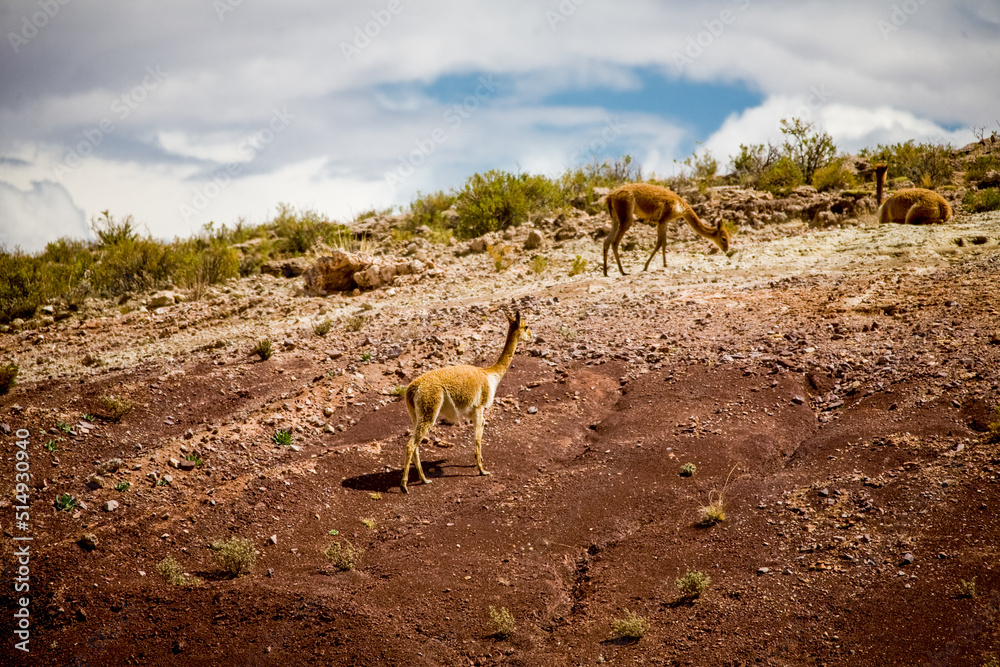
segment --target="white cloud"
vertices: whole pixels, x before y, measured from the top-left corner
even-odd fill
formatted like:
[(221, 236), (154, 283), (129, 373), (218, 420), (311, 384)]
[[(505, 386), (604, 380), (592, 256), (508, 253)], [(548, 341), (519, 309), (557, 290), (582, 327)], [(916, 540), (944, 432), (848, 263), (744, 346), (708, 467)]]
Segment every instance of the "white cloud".
[(8, 223), (0, 227), (0, 246), (10, 250), (18, 248), (31, 252), (41, 249), (48, 242), (64, 236), (75, 238), (87, 238), (91, 236), (82, 210), (75, 205), (66, 189), (60, 184), (49, 181), (32, 182), (30, 190), (22, 190), (0, 180), (0, 211)]

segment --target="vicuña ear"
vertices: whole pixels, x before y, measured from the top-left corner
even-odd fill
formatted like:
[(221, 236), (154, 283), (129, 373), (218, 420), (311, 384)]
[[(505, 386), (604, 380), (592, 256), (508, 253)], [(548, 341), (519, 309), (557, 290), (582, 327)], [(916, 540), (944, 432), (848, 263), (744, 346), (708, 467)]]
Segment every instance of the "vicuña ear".
[(521, 319), (521, 318), (519, 310), (515, 310), (515, 318), (513, 321), (517, 323), (519, 326)]
[(509, 323), (513, 323), (516, 321), (507, 311), (503, 311), (505, 316)]

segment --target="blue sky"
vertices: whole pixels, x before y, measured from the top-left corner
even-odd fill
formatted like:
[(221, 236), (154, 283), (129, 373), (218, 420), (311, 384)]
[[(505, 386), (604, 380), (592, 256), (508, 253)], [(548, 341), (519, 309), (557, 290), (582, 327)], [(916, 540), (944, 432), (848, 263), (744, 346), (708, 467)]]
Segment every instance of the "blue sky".
[(459, 187), (471, 173), (496, 168), (554, 175), (592, 159), (631, 154), (648, 174), (671, 174), (693, 150), (709, 151), (724, 164), (742, 144), (779, 139), (778, 120), (801, 115), (831, 134), (843, 150), (909, 139), (966, 144), (975, 125), (1000, 130), (1000, 5), (993, 0), (940, 3), (922, 0), (781, 3), (773, 0), (720, 0), (713, 2), (558, 0), (550, 2), (459, 2), (396, 0), (350, 3), (297, 0), (269, 3), (228, 0), (137, 3), (114, 0), (12, 0), (0, 8), (0, 243), (34, 252), (59, 236), (91, 237), (87, 222), (101, 210), (130, 215), (157, 237), (188, 236), (208, 222), (267, 221), (280, 201), (345, 221), (369, 208), (406, 205), (416, 193)]

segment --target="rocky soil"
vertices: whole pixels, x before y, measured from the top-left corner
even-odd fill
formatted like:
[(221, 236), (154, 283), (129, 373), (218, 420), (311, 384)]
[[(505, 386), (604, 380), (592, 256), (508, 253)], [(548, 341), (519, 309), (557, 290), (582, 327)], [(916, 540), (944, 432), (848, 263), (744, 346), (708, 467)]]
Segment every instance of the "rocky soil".
[[(308, 665), (981, 665), (1000, 650), (1000, 449), (988, 432), (1000, 399), (1000, 215), (958, 215), (950, 224), (930, 227), (878, 226), (864, 208), (832, 213), (833, 198), (809, 222), (775, 209), (765, 225), (742, 224), (728, 256), (679, 226), (665, 258), (640, 271), (654, 243), (651, 228), (636, 224), (622, 248), (628, 276), (600, 273), (603, 214), (545, 221), (488, 239), (448, 246), (417, 238), (383, 243), (381, 267), (395, 267), (378, 288), (310, 296), (300, 266), (193, 294), (90, 306), (77, 313), (41, 317), (0, 335), (0, 358), (20, 364), (19, 384), (0, 400), (5, 460), (0, 519), (5, 538), (2, 602), (9, 618), (18, 605), (13, 554), (30, 535), (30, 654), (15, 650), (11, 631), (3, 639), (14, 664), (49, 665)], [(519, 309), (537, 337), (521, 346), (487, 419), (484, 458), (491, 477), (476, 476), (470, 426), (438, 425), (421, 451), (430, 486), (411, 478), (408, 496), (398, 490), (409, 419), (396, 394), (422, 371), (454, 363), (492, 364), (506, 331), (501, 309)], [(209, 543), (234, 536), (251, 539), (258, 555), (252, 573), (223, 577)], [(15, 521), (17, 429), (28, 429), (30, 520)], [(611, 624), (628, 610), (647, 619), (650, 628), (638, 641), (612, 637)], [(347, 541), (364, 550), (353, 570), (340, 571), (323, 555), (330, 543)], [(700, 598), (682, 597), (675, 581), (691, 569), (712, 577)], [(171, 586), (156, 568), (169, 555), (200, 582)], [(509, 609), (516, 629), (502, 640), (490, 622), (489, 607)], [(127, 399), (135, 407), (117, 422), (105, 418), (108, 395)], [(725, 520), (703, 526), (700, 509), (721, 500)], [(263, 338), (274, 344), (268, 361), (248, 353)], [(55, 508), (62, 493), (81, 501), (67, 512)], [(272, 441), (278, 429), (291, 431), (291, 445)]]

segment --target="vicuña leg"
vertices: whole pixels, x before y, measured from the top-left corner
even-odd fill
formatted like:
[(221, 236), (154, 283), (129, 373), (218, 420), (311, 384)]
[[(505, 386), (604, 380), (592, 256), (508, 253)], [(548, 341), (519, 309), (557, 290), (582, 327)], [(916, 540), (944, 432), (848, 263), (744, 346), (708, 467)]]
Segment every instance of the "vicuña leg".
[(633, 222), (633, 206), (630, 200), (613, 202), (611, 205), (612, 229), (604, 243), (604, 275), (607, 276), (607, 252), (610, 245), (615, 259), (621, 275), (627, 275), (623, 268), (619, 254), (619, 245)]
[(484, 409), (479, 407), (474, 414), (475, 451), (476, 455), (476, 462), (480, 475), (487, 475), (491, 474), (484, 468), (482, 457), (482, 446), (484, 431)]
[(668, 218), (659, 220), (657, 226), (657, 243), (647, 261), (643, 270), (647, 271), (650, 263), (655, 257), (657, 250), (662, 250), (664, 268), (666, 265), (666, 257), (665, 253), (666, 249), (666, 230), (667, 224), (673, 218)]
[(407, 493), (408, 476), (411, 463), (415, 463), (420, 481), (425, 484), (431, 483), (424, 473), (420, 459), (419, 448), (422, 441), (431, 428), (435, 424), (444, 398), (442, 394), (436, 397), (436, 401), (429, 406), (421, 402), (419, 396), (411, 414), (413, 425), (413, 432), (408, 442), (401, 483), (401, 491)]

